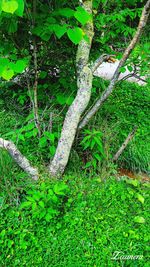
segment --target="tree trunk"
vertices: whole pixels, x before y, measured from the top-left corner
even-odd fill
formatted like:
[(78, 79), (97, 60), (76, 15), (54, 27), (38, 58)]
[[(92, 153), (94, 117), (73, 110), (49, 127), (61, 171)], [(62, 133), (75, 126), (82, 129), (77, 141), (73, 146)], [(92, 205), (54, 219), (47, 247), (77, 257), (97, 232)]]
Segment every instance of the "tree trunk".
[(146, 24), (149, 16), (150, 10), (150, 0), (148, 0), (145, 6), (144, 7), (139, 23), (137, 30), (132, 40), (127, 48), (124, 53), (122, 59), (121, 59), (117, 68), (114, 74), (108, 87), (104, 92), (101, 97), (94, 105), (92, 108), (86, 115), (80, 123), (79, 125), (79, 129), (82, 129), (89, 121), (95, 114), (99, 109), (104, 102), (109, 96), (112, 92), (116, 83), (118, 80), (120, 73), (120, 68), (124, 65), (130, 54), (134, 48), (137, 43)]
[[(91, 94), (92, 82), (93, 75), (91, 70), (88, 65), (89, 57), (91, 46), (93, 35), (93, 23), (92, 19), (84, 26), (83, 30), (89, 39), (89, 43), (83, 39), (80, 43), (78, 47), (77, 55), (76, 59), (77, 73), (77, 85), (78, 89), (77, 94), (66, 115), (63, 126), (60, 139), (57, 147), (55, 155), (49, 167), (50, 174), (55, 177), (59, 177), (63, 173), (66, 166), (69, 158), (70, 152), (81, 116), (85, 110), (89, 102)], [(83, 4), (83, 8), (87, 11), (92, 15), (92, 0), (86, 0)]]

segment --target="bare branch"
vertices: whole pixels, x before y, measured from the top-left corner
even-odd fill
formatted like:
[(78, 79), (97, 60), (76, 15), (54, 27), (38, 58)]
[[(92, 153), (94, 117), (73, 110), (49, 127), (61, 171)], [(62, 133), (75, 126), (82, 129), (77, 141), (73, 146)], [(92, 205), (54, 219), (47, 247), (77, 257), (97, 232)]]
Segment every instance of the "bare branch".
[(20, 152), (12, 141), (5, 140), (2, 138), (0, 138), (0, 148), (6, 149), (9, 153), (11, 156), (16, 162), (25, 172), (31, 176), (33, 180), (37, 180), (38, 178), (38, 172), (37, 168), (32, 167), (30, 164), (30, 163), (27, 158), (22, 155), (21, 152)]
[(93, 74), (97, 69), (103, 62), (107, 61), (112, 57), (115, 55), (108, 55), (105, 54), (101, 55), (93, 64), (91, 68)]
[(137, 130), (137, 126), (135, 126), (132, 131), (132, 132), (129, 133), (129, 134), (121, 146), (117, 152), (114, 156), (112, 161), (117, 161), (118, 159), (125, 149), (130, 141), (132, 140)]

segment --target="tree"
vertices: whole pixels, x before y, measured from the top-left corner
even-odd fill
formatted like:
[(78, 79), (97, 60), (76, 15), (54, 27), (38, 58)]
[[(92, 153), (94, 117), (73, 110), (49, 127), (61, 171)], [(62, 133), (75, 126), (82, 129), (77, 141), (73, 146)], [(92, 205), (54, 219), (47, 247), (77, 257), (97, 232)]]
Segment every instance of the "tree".
[[(27, 45), (23, 46), (23, 49), (18, 49), (14, 38), (11, 44), (13, 48), (13, 52), (20, 56), (25, 58), (25, 52), (28, 59), (20, 59), (13, 62), (6, 56), (1, 59), (2, 65), (0, 72), (2, 78), (8, 80), (12, 78), (14, 74), (22, 73), (27, 66), (29, 61), (32, 63), (29, 73), (26, 76), (27, 84), (34, 115), (34, 120), (39, 137), (41, 136), (41, 129), (38, 106), (38, 85), (39, 73), (41, 70), (43, 63), (42, 56), (38, 67), (37, 54), (38, 44), (44, 51), (44, 57), (48, 57), (49, 62), (51, 60), (48, 55), (49, 53), (49, 46), (44, 41), (48, 42), (53, 32), (58, 39), (59, 39), (66, 34), (71, 41), (78, 46), (76, 60), (77, 94), (69, 108), (66, 114), (57, 148), (53, 159), (49, 166), (49, 171), (51, 175), (56, 177), (61, 176), (64, 171), (67, 164), (76, 133), (78, 129), (82, 129), (89, 121), (92, 116), (96, 113), (103, 103), (109, 96), (112, 92), (117, 81), (121, 70), (138, 41), (143, 29), (147, 23), (150, 10), (150, 0), (148, 0), (143, 9), (139, 24), (136, 33), (125, 51), (118, 67), (107, 89), (93, 107), (85, 116), (81, 121), (81, 117), (89, 103), (91, 95), (93, 73), (102, 62), (109, 59), (110, 55), (102, 55), (91, 65), (89, 60), (94, 32), (93, 20), (92, 17), (93, 10), (92, 6), (93, 2), (92, 0), (79, 1), (80, 5), (75, 10), (70, 8), (63, 8), (63, 4), (61, 4), (56, 8), (54, 3), (48, 5), (46, 11), (50, 8), (52, 12), (47, 19), (44, 9), (46, 3), (40, 2), (39, 10), (37, 12), (37, 4), (36, 0), (33, 1), (33, 5), (26, 5), (26, 12), (23, 18), (19, 18), (23, 16), (24, 5), (24, 1), (14, 1), (9, 1), (6, 5), (5, 1), (2, 1), (1, 8), (2, 12), (1, 19), (1, 23), (3, 27), (6, 23), (7, 17), (11, 20), (11, 25), (6, 33), (2, 31), (2, 36), (5, 36), (5, 40), (9, 41), (9, 34), (17, 32), (17, 23), (23, 23), (25, 28), (25, 20), (28, 20), (28, 25), (25, 29), (25, 33), (28, 40)], [(12, 143), (1, 138), (0, 141), (0, 147), (5, 148), (22, 168), (31, 175), (33, 179), (37, 179), (38, 175), (37, 169), (30, 166), (30, 164), (27, 160)], [(76, 22), (70, 22), (70, 18), (73, 18), (83, 26), (80, 28)], [(38, 22), (37, 18), (41, 9), (43, 13), (40, 20)], [(18, 35), (22, 33), (21, 25), (18, 29)], [(42, 41), (39, 45), (39, 36)], [(5, 51), (7, 56), (10, 51)], [(22, 44), (18, 44), (20, 48)], [(43, 29), (43, 24), (44, 22), (44, 32)], [(30, 11), (32, 7), (33, 12)], [(53, 43), (50, 46), (52, 47)]]

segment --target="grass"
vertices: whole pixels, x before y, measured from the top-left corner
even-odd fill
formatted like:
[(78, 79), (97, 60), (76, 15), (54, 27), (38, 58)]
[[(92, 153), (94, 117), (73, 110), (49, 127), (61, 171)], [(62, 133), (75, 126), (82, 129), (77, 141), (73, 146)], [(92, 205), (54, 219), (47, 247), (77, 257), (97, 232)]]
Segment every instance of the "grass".
[[(56, 181), (45, 180), (43, 179), (36, 184), (29, 181), (26, 177), (16, 180), (15, 191), (11, 190), (12, 199), (6, 189), (1, 197), (0, 230), (1, 253), (0, 258), (1, 266), (19, 266), (66, 267), (82, 267), (119, 266), (148, 266), (148, 248), (149, 233), (148, 229), (150, 216), (148, 210), (149, 204), (149, 200), (148, 184), (140, 184), (138, 181), (134, 182), (126, 180), (117, 181), (114, 177), (101, 181), (100, 177), (92, 178), (88, 176), (74, 175), (64, 176), (64, 182), (58, 182), (56, 187)], [(56, 213), (52, 218), (47, 220), (47, 216), (40, 219), (41, 214), (46, 208), (46, 214), (55, 206), (51, 198), (47, 208), (47, 203), (48, 194), (52, 189), (59, 201), (55, 207)], [(139, 260), (112, 260), (115, 251), (121, 251), (126, 255), (143, 255), (143, 259)], [(21, 208), (22, 203), (30, 202), (33, 204), (25, 208)], [(33, 208), (34, 199), (36, 199), (37, 207)], [(15, 173), (10, 179), (16, 179)], [(41, 196), (38, 201), (37, 198), (40, 192)], [(2, 198), (6, 199), (2, 203)], [(65, 184), (65, 189), (62, 188)]]

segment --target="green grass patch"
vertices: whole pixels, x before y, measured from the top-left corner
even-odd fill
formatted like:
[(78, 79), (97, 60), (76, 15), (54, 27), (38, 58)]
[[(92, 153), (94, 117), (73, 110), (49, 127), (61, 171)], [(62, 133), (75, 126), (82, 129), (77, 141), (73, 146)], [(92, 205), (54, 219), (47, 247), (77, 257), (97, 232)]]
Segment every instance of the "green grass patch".
[[(137, 181), (127, 180), (118, 181), (112, 177), (106, 181), (101, 181), (99, 177), (92, 178), (88, 177), (82, 177), (78, 178), (70, 175), (64, 178), (64, 182), (48, 181), (40, 181), (36, 184), (31, 182), (22, 187), (20, 181), (16, 186), (17, 192), (16, 197), (18, 201), (8, 198), (6, 192), (1, 198), (0, 229), (0, 237), (1, 249), (0, 258), (1, 266), (36, 266), (41, 266), (46, 267), (50, 266), (65, 267), (82, 267), (119, 266), (148, 266), (148, 252), (149, 248), (148, 244), (149, 236), (148, 228), (150, 216), (148, 210), (150, 197), (149, 199), (148, 184), (141, 184)], [(115, 251), (119, 251), (126, 255), (142, 255), (142, 259), (134, 260), (112, 260)]]

